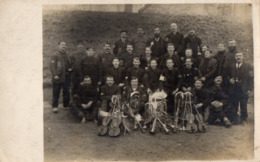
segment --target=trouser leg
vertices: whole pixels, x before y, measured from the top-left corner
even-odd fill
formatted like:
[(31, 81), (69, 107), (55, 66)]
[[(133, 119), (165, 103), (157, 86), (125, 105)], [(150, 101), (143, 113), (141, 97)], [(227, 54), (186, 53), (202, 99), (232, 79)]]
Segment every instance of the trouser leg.
[(81, 81), (79, 76), (73, 76), (72, 87), (72, 96), (75, 94), (77, 94), (79, 87)]
[(61, 87), (62, 83), (54, 83), (53, 81), (53, 92), (52, 105), (53, 109), (54, 107), (58, 107), (59, 103), (58, 103), (60, 92), (62, 85)]
[(64, 107), (68, 107), (70, 102), (70, 76), (68, 75), (66, 75), (66, 78), (64, 83), (63, 84), (63, 105)]
[(247, 96), (242, 98), (241, 98), (240, 102), (241, 114), (241, 118), (242, 120), (246, 120), (248, 117), (247, 107), (248, 97)]

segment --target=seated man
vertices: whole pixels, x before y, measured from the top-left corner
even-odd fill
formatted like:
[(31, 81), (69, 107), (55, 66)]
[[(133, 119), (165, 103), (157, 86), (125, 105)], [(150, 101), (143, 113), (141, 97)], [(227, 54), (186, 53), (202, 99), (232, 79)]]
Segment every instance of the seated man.
[(199, 65), (199, 63), (198, 59), (193, 56), (192, 49), (189, 48), (185, 50), (185, 56), (183, 61), (182, 62), (182, 67), (184, 63), (185, 65), (185, 61), (188, 57), (189, 58), (192, 60), (193, 64), (192, 66), (197, 69), (198, 69)]
[(178, 68), (173, 66), (174, 64), (172, 58), (169, 58), (166, 60), (166, 64), (167, 68), (163, 70), (161, 75), (160, 78), (160, 87), (166, 92), (167, 96), (167, 106), (168, 112), (173, 113), (176, 111), (174, 105), (174, 96), (179, 90), (181, 86), (182, 80), (182, 76)]
[(145, 87), (147, 91), (147, 93), (153, 92), (152, 93), (159, 89), (159, 80), (161, 73), (161, 69), (160, 71), (157, 67), (157, 61), (154, 59), (152, 59), (150, 63), (150, 66), (146, 72), (144, 76), (144, 82), (143, 82)]
[(113, 76), (115, 84), (120, 86), (121, 87), (125, 86), (124, 85), (125, 77), (125, 69), (123, 67), (119, 66), (120, 63), (118, 58), (114, 58), (112, 62), (113, 66), (114, 67), (109, 68), (107, 73), (107, 77), (109, 75)]
[(106, 79), (106, 83), (105, 85), (101, 87), (101, 92), (100, 96), (101, 100), (101, 106), (99, 110), (99, 119), (101, 119), (108, 115), (108, 111), (109, 113), (111, 106), (110, 108), (111, 99), (113, 95), (120, 95), (120, 87), (118, 85), (114, 85), (114, 80), (113, 76), (107, 76)]
[(214, 80), (214, 86), (210, 88), (211, 92), (210, 108), (209, 111), (210, 113), (208, 121), (209, 124), (214, 124), (217, 119), (218, 119), (221, 121), (223, 121), (226, 127), (231, 127), (232, 124), (228, 118), (229, 113), (230, 114), (233, 114), (233, 110), (232, 105), (231, 107), (229, 102), (228, 104), (228, 98), (227, 93), (226, 93), (222, 83), (223, 81), (222, 76), (217, 76)]
[(133, 61), (133, 66), (127, 69), (126, 74), (125, 81), (126, 81), (125, 85), (129, 85), (130, 81), (131, 78), (134, 77), (138, 78), (139, 85), (142, 86), (143, 86), (143, 79), (145, 72), (145, 70), (141, 68), (140, 67), (140, 59), (138, 57), (134, 57), (132, 61)]
[(207, 91), (203, 86), (203, 84), (201, 80), (196, 80), (194, 84), (194, 90), (193, 88), (192, 93), (194, 98), (193, 99), (194, 109), (195, 107), (202, 116), (203, 116), (204, 122), (207, 122), (209, 115), (209, 107), (208, 107), (210, 100), (208, 89)]
[(141, 57), (141, 62), (140, 67), (146, 70), (148, 70), (149, 66), (150, 68), (150, 63), (153, 58), (151, 55), (152, 51), (151, 53), (151, 48), (150, 47), (146, 47), (145, 50), (145, 56)]
[(195, 81), (196, 80), (198, 79), (198, 72), (193, 66), (192, 68), (193, 63), (191, 58), (186, 58), (185, 62), (185, 66), (182, 71), (182, 75), (183, 79), (182, 84), (182, 91), (185, 92), (189, 92), (191, 91)]
[(134, 114), (142, 114), (144, 110), (144, 106), (146, 101), (147, 101), (147, 96), (143, 88), (138, 85), (138, 78), (134, 77), (132, 78), (131, 79), (131, 86), (126, 87), (124, 91), (122, 96), (123, 100), (128, 101), (130, 104), (130, 106), (133, 110)]
[(81, 118), (81, 122), (85, 124), (86, 120), (92, 120), (96, 118), (97, 116), (97, 110), (96, 106), (98, 94), (97, 88), (96, 87), (92, 85), (92, 81), (90, 77), (89, 76), (85, 76), (83, 81), (80, 85), (80, 87), (76, 95), (73, 96), (73, 102), (70, 106), (70, 109), (73, 114), (80, 118)]

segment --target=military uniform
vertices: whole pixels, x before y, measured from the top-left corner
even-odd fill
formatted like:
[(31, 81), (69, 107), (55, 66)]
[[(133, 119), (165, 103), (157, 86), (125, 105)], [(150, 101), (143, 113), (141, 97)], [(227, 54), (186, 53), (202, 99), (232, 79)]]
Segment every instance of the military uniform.
[[(63, 90), (63, 106), (65, 107), (69, 106), (70, 96), (70, 90), (69, 92), (70, 86), (70, 75), (72, 74), (67, 70), (72, 68), (72, 67), (70, 58), (68, 57), (66, 53), (58, 52), (51, 57), (50, 68), (52, 74), (53, 90), (53, 94), (52, 107), (58, 107), (58, 103), (61, 87)], [(55, 76), (59, 76), (59, 78), (58, 80), (54, 79)]]
[[(151, 52), (152, 50), (151, 56), (155, 58), (159, 58), (160, 57), (167, 51), (166, 48), (166, 43), (160, 36), (158, 39), (154, 37), (147, 41), (147, 46), (151, 46)], [(152, 46), (150, 45), (153, 44)]]
[(189, 88), (187, 87), (192, 87), (194, 86), (195, 78), (196, 77), (198, 77), (198, 71), (194, 68), (193, 67), (189, 68), (184, 67), (182, 71), (182, 76), (183, 78), (182, 83), (182, 87)]
[(150, 61), (154, 58), (150, 57), (142, 57), (140, 61), (141, 61), (140, 67), (146, 70), (147, 69), (150, 67)]
[(119, 95), (121, 94), (120, 89), (121, 88), (117, 85), (108, 86), (107, 84), (103, 86), (102, 86), (100, 91), (101, 101), (101, 110), (104, 111), (108, 112), (110, 109), (110, 107), (108, 106), (111, 101), (112, 96), (115, 95)]
[(172, 57), (168, 52), (166, 53), (162, 56), (160, 57), (158, 61), (160, 69), (162, 69), (166, 68), (166, 62), (168, 58), (172, 58), (173, 60), (174, 66), (178, 68), (180, 70), (182, 67), (181, 59), (177, 54), (173, 54)]
[(152, 68), (148, 68), (148, 69), (145, 73), (144, 78), (144, 82), (143, 82), (146, 89), (148, 89), (148, 88), (152, 91), (154, 91), (158, 89), (159, 87), (160, 89), (159, 84), (159, 80), (161, 73), (161, 69), (160, 71), (157, 67), (154, 71)]
[(92, 81), (93, 86), (94, 85), (97, 85), (98, 82), (101, 82), (102, 79), (101, 74), (101, 65), (99, 59), (97, 57), (93, 56), (90, 57), (86, 55), (83, 59), (81, 63), (82, 78), (83, 80), (83, 77), (87, 75), (91, 77)]
[(112, 65), (113, 67), (112, 62), (115, 57), (116, 56), (110, 53), (103, 53), (99, 55), (99, 59), (101, 64), (101, 72), (103, 84), (105, 82), (105, 78), (108, 72), (108, 69), (112, 67)]
[(183, 34), (182, 34), (178, 32), (176, 32), (175, 36), (172, 32), (165, 37), (166, 44), (171, 43), (175, 44), (174, 45), (175, 51), (179, 53), (177, 54), (181, 57), (184, 56), (183, 51), (183, 41), (184, 37)]
[(121, 83), (124, 83), (125, 81), (125, 77), (126, 73), (124, 68), (122, 67), (120, 67), (116, 68), (112, 67), (108, 69), (107, 75), (110, 75), (114, 77), (115, 84), (117, 85)]
[(126, 85), (130, 85), (129, 84), (131, 80), (133, 76), (134, 77), (138, 78), (139, 85), (142, 85), (143, 83), (143, 79), (145, 72), (145, 70), (139, 67), (135, 68), (137, 67), (130, 67), (132, 68), (128, 68), (126, 74)]

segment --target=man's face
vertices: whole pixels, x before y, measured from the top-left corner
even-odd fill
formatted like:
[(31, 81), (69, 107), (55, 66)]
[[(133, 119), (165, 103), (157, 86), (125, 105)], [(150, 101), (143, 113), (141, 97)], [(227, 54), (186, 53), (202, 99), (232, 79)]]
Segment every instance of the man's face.
[(168, 69), (169, 69), (173, 68), (173, 64), (174, 65), (172, 60), (167, 60), (166, 65)]
[(139, 67), (140, 63), (140, 60), (137, 59), (133, 59), (133, 63), (134, 67)]
[(203, 85), (203, 83), (201, 81), (197, 80), (196, 82), (195, 80), (194, 86), (196, 90), (201, 90)]
[(193, 64), (191, 60), (192, 59), (186, 59), (185, 62), (186, 67), (188, 68), (192, 67), (192, 63)]
[(109, 44), (105, 44), (104, 49), (105, 53), (110, 53), (111, 47)]
[(204, 51), (208, 50), (207, 46), (202, 46), (202, 52), (206, 52)]
[(118, 59), (114, 59), (112, 63), (115, 68), (118, 68), (119, 67), (119, 63), (120, 63)]
[(170, 45), (167, 47), (168, 54), (169, 53), (173, 53), (174, 51), (174, 46)]
[(151, 54), (151, 49), (150, 48), (146, 48), (145, 51), (146, 56), (150, 56)]
[(238, 63), (242, 63), (243, 59), (243, 54), (241, 53), (236, 53), (235, 55), (235, 59)]
[(160, 35), (160, 29), (159, 28), (155, 28), (154, 31), (155, 38), (156, 36), (158, 38)]
[(186, 50), (185, 52), (185, 56), (188, 57), (192, 57), (192, 50)]
[(177, 24), (173, 23), (172, 23), (170, 27), (171, 27), (171, 31), (174, 33), (178, 32), (177, 31)]
[(224, 44), (219, 44), (218, 47), (218, 51), (221, 52), (225, 51), (225, 47)]
[(78, 43), (77, 48), (79, 52), (83, 52), (85, 48), (83, 44), (79, 44)]
[(152, 60), (150, 64), (151, 68), (154, 69), (157, 67), (157, 62), (154, 60)]
[(142, 28), (138, 28), (137, 30), (137, 34), (140, 36), (141, 36), (145, 33), (144, 32)]
[(90, 78), (84, 78), (83, 82), (88, 86), (89, 84), (90, 86), (92, 82)]
[(133, 50), (133, 46), (131, 45), (127, 45), (126, 49), (129, 54), (132, 54)]
[(126, 32), (122, 32), (121, 34), (121, 38), (124, 39), (128, 38), (127, 37), (127, 33)]
[(236, 47), (236, 43), (233, 39), (233, 41), (229, 41), (228, 45), (229, 51), (234, 51)]
[(138, 79), (132, 79), (131, 82), (131, 87), (133, 88), (137, 88), (138, 84)]
[(66, 52), (67, 47), (65, 42), (60, 42), (59, 47), (59, 51), (62, 52)]
[(222, 76), (217, 76), (214, 80), (214, 82), (218, 85), (220, 85), (222, 82)]
[(111, 77), (112, 78), (108, 77), (106, 80), (106, 84), (109, 86), (112, 86), (114, 83), (114, 79)]
[(87, 55), (90, 57), (94, 56), (94, 50), (91, 48), (87, 50)]
[(190, 30), (189, 33), (189, 35), (194, 36), (195, 36), (195, 30)]
[(207, 58), (207, 59), (212, 57), (212, 53), (211, 55), (210, 51), (205, 51), (205, 58)]

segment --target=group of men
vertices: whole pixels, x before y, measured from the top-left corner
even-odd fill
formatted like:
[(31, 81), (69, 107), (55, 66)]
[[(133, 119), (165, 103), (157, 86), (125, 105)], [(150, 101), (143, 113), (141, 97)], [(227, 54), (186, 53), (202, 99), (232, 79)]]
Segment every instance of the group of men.
[[(220, 121), (228, 127), (234, 124), (244, 123), (248, 119), (247, 106), (248, 96), (253, 89), (253, 76), (252, 67), (244, 61), (244, 53), (237, 51), (236, 41), (232, 40), (228, 42), (228, 50), (223, 43), (218, 45), (218, 52), (214, 55), (207, 45), (202, 45), (202, 41), (196, 34), (194, 30), (190, 30), (188, 36), (184, 37), (179, 31), (176, 22), (170, 25), (171, 31), (164, 39), (160, 34), (160, 30), (158, 27), (154, 29), (154, 37), (148, 40), (144, 36), (144, 32), (142, 28), (137, 28), (137, 36), (132, 40), (128, 39), (126, 30), (122, 30), (120, 34), (120, 39), (116, 41), (113, 47), (108, 43), (104, 43), (104, 52), (97, 55), (92, 47), (86, 48), (83, 41), (77, 41), (77, 51), (69, 56), (66, 52), (67, 47), (65, 42), (59, 42), (59, 51), (52, 56), (50, 66), (53, 78), (53, 98), (52, 102), (53, 112), (58, 113), (58, 100), (61, 89), (63, 89), (63, 108), (72, 110), (70, 111), (79, 117), (83, 123), (89, 120), (98, 120), (107, 115), (111, 107), (111, 97), (114, 95), (121, 95), (123, 100), (130, 101), (133, 93), (136, 92), (139, 94), (138, 100), (140, 104), (134, 109), (134, 113), (143, 115), (144, 111), (144, 106), (148, 99), (149, 94), (160, 91), (164, 91), (167, 95), (167, 110), (169, 114), (173, 114), (176, 110), (174, 98), (175, 94), (180, 91), (185, 92), (191, 92), (193, 96), (192, 104), (203, 116), (205, 122), (212, 124)], [(70, 95), (70, 85), (72, 85), (72, 91)], [(240, 119), (237, 112), (239, 111), (240, 104)]]

